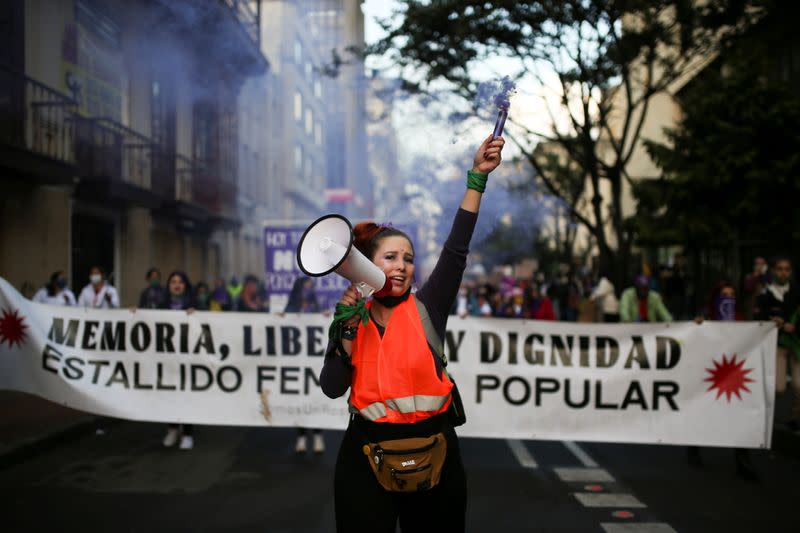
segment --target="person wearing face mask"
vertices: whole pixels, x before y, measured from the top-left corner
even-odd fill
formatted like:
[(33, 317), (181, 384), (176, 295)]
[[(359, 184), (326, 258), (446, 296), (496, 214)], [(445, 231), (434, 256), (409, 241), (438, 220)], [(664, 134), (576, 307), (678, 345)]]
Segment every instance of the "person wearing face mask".
[(800, 293), (791, 281), (792, 269), (791, 261), (785, 257), (778, 257), (773, 264), (773, 279), (766, 287), (765, 291), (758, 297), (754, 314), (757, 320), (772, 320), (779, 329), (776, 357), (776, 394), (785, 394), (787, 387), (787, 375), (790, 371), (793, 393), (792, 411), (787, 426), (790, 430), (796, 432), (800, 431), (800, 339), (798, 332), (800, 309)]
[[(187, 274), (182, 271), (173, 271), (167, 279), (167, 290), (159, 308), (173, 310), (183, 310), (190, 314), (194, 311), (194, 303), (191, 284)], [(167, 432), (162, 441), (163, 447), (172, 447), (177, 443), (180, 450), (190, 450), (194, 447), (193, 430), (193, 424), (169, 424)]]
[(68, 306), (76, 306), (76, 301), (75, 296), (69, 288), (66, 276), (63, 271), (57, 271), (51, 274), (51, 275), (48, 283), (37, 291), (32, 298), (32, 301), (49, 305)]
[(201, 311), (206, 311), (210, 310), (210, 294), (208, 284), (202, 281), (197, 283), (195, 287), (194, 300), (196, 310)]
[[(697, 324), (702, 324), (704, 320), (721, 321), (738, 321), (743, 320), (743, 316), (739, 309), (735, 286), (729, 281), (723, 280), (713, 288), (707, 303), (705, 313), (694, 318)], [(744, 448), (734, 448), (734, 459), (737, 476), (747, 481), (758, 481), (758, 476), (750, 459), (749, 451)], [(700, 453), (700, 446), (688, 446), (687, 451), (687, 459), (689, 464), (694, 467), (701, 467), (703, 463)]]
[(378, 533), (396, 531), (398, 520), (402, 531), (463, 531), (465, 527), (466, 478), (454, 427), (464, 422), (457, 389), (445, 369), (446, 361), (439, 350), (449, 314), (461, 284), (469, 248), (488, 174), (499, 165), (504, 139), (488, 137), (474, 156), (473, 168), (467, 174), (467, 187), (440, 256), (428, 280), (412, 295), (415, 251), (410, 238), (397, 228), (366, 221), (354, 226), (354, 246), (386, 274), (390, 291), (365, 303), (353, 284), (341, 296), (331, 328), (331, 339), (320, 378), (321, 389), (329, 397), (338, 398), (350, 390), (348, 402), (351, 418), (340, 447), (334, 474), (336, 529), (340, 532), (363, 531)]
[(147, 283), (147, 287), (141, 292), (138, 307), (142, 309), (158, 309), (166, 296), (166, 290), (161, 284), (161, 273), (157, 268), (153, 267), (147, 271), (145, 279)]
[(93, 266), (90, 270), (89, 277), (90, 283), (83, 288), (78, 299), (78, 306), (96, 308), (119, 308), (120, 304), (118, 294), (115, 288), (106, 282), (104, 272), (102, 268), (98, 266)]

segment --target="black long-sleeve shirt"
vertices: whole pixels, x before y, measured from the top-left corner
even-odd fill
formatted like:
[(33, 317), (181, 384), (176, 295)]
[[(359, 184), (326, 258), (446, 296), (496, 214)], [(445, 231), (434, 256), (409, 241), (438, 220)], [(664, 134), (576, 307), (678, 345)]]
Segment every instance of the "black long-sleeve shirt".
[[(415, 293), (415, 297), (423, 303), (428, 311), (433, 326), (441, 339), (445, 338), (446, 325), (450, 310), (458, 292), (466, 265), (470, 242), (477, 219), (477, 214), (459, 208), (455, 216), (451, 230), (435, 267), (426, 283)], [(352, 367), (348, 366), (342, 358), (336, 355), (333, 346), (329, 345), (320, 377), (320, 384), (324, 393), (331, 398), (337, 398), (343, 395), (351, 385), (352, 377)], [(434, 356), (437, 368), (441, 369), (441, 361)]]

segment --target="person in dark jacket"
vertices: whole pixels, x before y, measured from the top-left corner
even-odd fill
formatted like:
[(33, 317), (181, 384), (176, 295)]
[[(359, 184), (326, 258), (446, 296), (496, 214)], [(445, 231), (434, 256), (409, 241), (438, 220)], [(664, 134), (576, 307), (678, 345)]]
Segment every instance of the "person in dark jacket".
[(800, 431), (800, 338), (797, 331), (800, 312), (800, 294), (795, 284), (791, 283), (792, 268), (791, 261), (785, 257), (779, 257), (773, 263), (773, 278), (764, 291), (757, 299), (754, 315), (757, 320), (773, 320), (779, 329), (776, 365), (776, 394), (785, 394), (787, 386), (787, 375), (790, 370), (793, 393), (791, 416), (787, 424), (791, 431)]
[(203, 281), (196, 283), (194, 294), (194, 298), (195, 308), (199, 311), (210, 311), (210, 294), (208, 284)]
[[(706, 319), (714, 321), (739, 321), (744, 319), (740, 309), (740, 303), (736, 293), (736, 289), (732, 282), (724, 279), (713, 288), (707, 303), (704, 315), (695, 317), (695, 322), (700, 324)], [(750, 459), (749, 451), (744, 448), (734, 448), (734, 459), (737, 475), (741, 478), (748, 481), (758, 481), (758, 476)], [(688, 446), (687, 451), (687, 458), (690, 465), (696, 467), (701, 467), (703, 463), (700, 453), (700, 446)]]
[(238, 296), (234, 304), (234, 310), (240, 312), (267, 312), (258, 278), (252, 275), (247, 275), (245, 278)]
[(148, 286), (140, 293), (139, 303), (138, 307), (142, 309), (156, 309), (160, 308), (162, 303), (166, 296), (167, 291), (161, 284), (161, 274), (158, 268), (152, 267), (147, 272), (145, 278)]
[[(181, 271), (174, 271), (169, 276), (167, 282), (167, 291), (159, 307), (163, 309), (178, 310), (184, 310), (188, 313), (194, 312), (194, 304), (191, 284), (187, 274)], [(194, 447), (193, 430), (193, 424), (169, 424), (167, 432), (162, 442), (165, 447), (171, 447), (178, 443), (180, 450), (190, 450)]]
[(214, 281), (214, 286), (210, 296), (209, 305), (209, 311), (231, 311), (233, 308), (233, 302), (226, 288), (224, 279), (218, 276)]

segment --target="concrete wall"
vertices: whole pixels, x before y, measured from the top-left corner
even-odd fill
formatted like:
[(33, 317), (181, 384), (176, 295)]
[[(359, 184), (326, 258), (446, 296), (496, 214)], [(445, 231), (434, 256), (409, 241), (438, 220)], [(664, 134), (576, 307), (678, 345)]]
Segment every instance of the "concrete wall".
[(127, 305), (134, 305), (138, 300), (139, 294), (145, 285), (145, 273), (153, 265), (152, 218), (148, 209), (132, 207), (128, 209), (119, 231), (121, 241), (118, 245), (120, 250), (121, 263), (118, 267), (121, 279), (121, 302)]
[(31, 187), (23, 183), (0, 178), (0, 275), (17, 288), (30, 287), (37, 289), (47, 281), (51, 273), (57, 270), (63, 270), (69, 274), (70, 263), (71, 215), (71, 191), (69, 187)]

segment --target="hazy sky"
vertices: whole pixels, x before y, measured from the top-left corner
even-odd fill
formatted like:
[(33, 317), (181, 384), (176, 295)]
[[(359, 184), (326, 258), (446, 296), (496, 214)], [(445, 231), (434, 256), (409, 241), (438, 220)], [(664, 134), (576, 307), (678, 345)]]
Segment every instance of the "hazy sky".
[[(469, 146), (479, 144), (493, 129), (493, 119), (487, 117), (485, 125), (479, 122), (471, 122), (467, 131), (454, 131), (451, 125), (442, 121), (441, 117), (431, 118), (424, 108), (413, 103), (405, 103), (399, 104), (405, 107), (395, 116), (401, 145), (401, 155), (408, 157), (417, 152), (428, 152), (431, 146), (437, 146), (443, 151), (455, 155), (462, 152)], [(558, 117), (560, 92), (542, 85), (528, 78), (518, 83), (516, 96), (512, 97), (510, 114), (514, 119), (533, 129), (544, 131), (549, 129), (550, 119), (545, 104), (545, 99)], [(365, 17), (365, 41), (370, 44), (385, 35), (375, 19), (389, 17), (399, 3), (393, 0), (367, 0), (362, 4)], [(476, 77), (489, 80), (498, 80), (507, 74), (512, 74), (514, 69), (513, 60), (498, 58), (491, 61), (483, 68), (475, 69)], [(553, 77), (551, 82), (546, 72), (542, 76), (551, 87), (558, 87), (557, 79)], [(368, 66), (375, 66), (374, 59), (371, 65), (368, 60)], [(509, 156), (514, 150), (509, 150)]]

